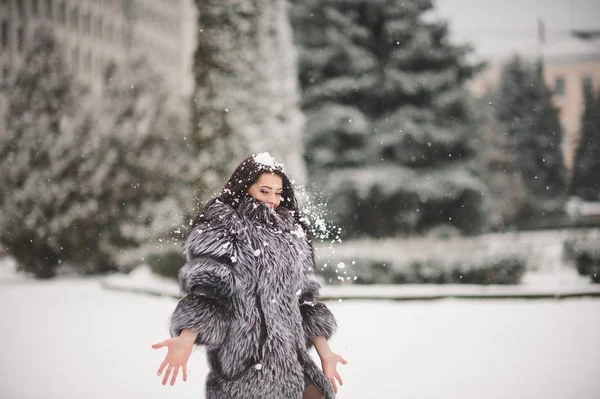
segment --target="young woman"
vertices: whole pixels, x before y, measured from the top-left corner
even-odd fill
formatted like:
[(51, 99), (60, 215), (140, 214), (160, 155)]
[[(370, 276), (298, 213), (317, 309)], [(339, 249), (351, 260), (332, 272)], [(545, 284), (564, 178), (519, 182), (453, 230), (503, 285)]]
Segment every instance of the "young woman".
[[(185, 244), (186, 263), (179, 272), (179, 285), (184, 296), (178, 303), (170, 321), (171, 338), (154, 345), (155, 349), (167, 347), (168, 352), (158, 371), (159, 376), (166, 370), (162, 383), (174, 384), (181, 368), (184, 382), (187, 378), (186, 364), (194, 345), (205, 345), (210, 370), (206, 380), (206, 399), (333, 399), (342, 380), (337, 371), (337, 363), (347, 364), (345, 360), (329, 348), (328, 340), (336, 331), (336, 322), (330, 310), (318, 300), (320, 286), (316, 278), (314, 254), (307, 227), (301, 219), (292, 185), (282, 169), (266, 152), (246, 159), (237, 167), (218, 197), (211, 200), (197, 217)], [(308, 354), (313, 345), (320, 357), (323, 371), (318, 368)]]

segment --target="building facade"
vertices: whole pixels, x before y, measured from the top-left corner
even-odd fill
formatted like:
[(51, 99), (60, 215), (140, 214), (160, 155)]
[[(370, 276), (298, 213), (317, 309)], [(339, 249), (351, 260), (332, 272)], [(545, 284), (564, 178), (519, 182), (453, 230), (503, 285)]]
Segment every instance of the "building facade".
[[(586, 32), (573, 32), (571, 36), (564, 40), (543, 46), (540, 50), (544, 67), (543, 75), (546, 84), (554, 90), (554, 104), (559, 109), (561, 122), (564, 134), (562, 148), (565, 164), (568, 170), (572, 170), (574, 158), (579, 143), (581, 118), (584, 108), (584, 87), (592, 88), (596, 93), (600, 88), (600, 31), (588, 31)], [(502, 62), (492, 64), (472, 81), (471, 90), (474, 95), (479, 97), (496, 88), (501, 76)], [(535, 61), (535, 57), (531, 57), (531, 61)]]
[(584, 109), (584, 93), (586, 88), (593, 90), (595, 94), (600, 88), (600, 32), (590, 32), (581, 36), (575, 34), (569, 39), (545, 48), (543, 52), (544, 60), (544, 78), (548, 85), (554, 89), (554, 101), (560, 112), (560, 117), (564, 131), (563, 153), (567, 167), (571, 171), (576, 151), (579, 145), (581, 119)]
[[(185, 96), (191, 92), (193, 84), (191, 69), (195, 20), (194, 8), (191, 0), (0, 0), (0, 87), (5, 87), (9, 80), (22, 65), (26, 51), (36, 26), (43, 23), (51, 26), (62, 48), (67, 66), (78, 79), (96, 91), (102, 90), (106, 70), (110, 63), (120, 64), (130, 56), (138, 53), (144, 55), (156, 71), (164, 77), (173, 94)], [(0, 115), (6, 108), (6, 101), (0, 100)]]

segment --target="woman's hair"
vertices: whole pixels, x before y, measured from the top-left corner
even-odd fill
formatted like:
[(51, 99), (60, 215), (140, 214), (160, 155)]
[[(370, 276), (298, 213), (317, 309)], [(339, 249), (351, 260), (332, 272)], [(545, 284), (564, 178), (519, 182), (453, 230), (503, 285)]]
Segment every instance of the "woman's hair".
[[(295, 222), (301, 225), (305, 232), (309, 234), (308, 226), (301, 219), (296, 197), (291, 182), (280, 165), (273, 162), (263, 163), (256, 160), (260, 156), (266, 156), (268, 161), (273, 159), (267, 154), (261, 154), (258, 156), (250, 156), (243, 160), (237, 167), (221, 191), (219, 195), (208, 202), (203, 209), (205, 209), (216, 201), (222, 202), (236, 209), (249, 195), (248, 190), (258, 179), (262, 173), (272, 173), (282, 178), (282, 190), (281, 201), (275, 211), (277, 212), (280, 208), (284, 208), (292, 212)], [(204, 220), (202, 210), (197, 216), (193, 224), (195, 226)]]

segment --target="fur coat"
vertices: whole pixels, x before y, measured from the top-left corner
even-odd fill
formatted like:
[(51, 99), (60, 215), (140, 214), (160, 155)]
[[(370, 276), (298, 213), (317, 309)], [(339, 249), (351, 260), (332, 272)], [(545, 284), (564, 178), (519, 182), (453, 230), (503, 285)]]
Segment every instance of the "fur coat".
[(337, 326), (331, 311), (318, 300), (320, 286), (316, 278), (313, 249), (300, 226), (296, 224), (290, 212), (281, 207), (275, 211), (249, 196), (235, 209), (217, 200), (204, 210), (204, 221), (195, 226), (187, 238), (185, 246), (187, 261), (179, 272), (179, 285), (184, 296), (178, 303), (171, 317), (170, 326), (171, 337), (178, 336), (183, 329), (190, 328), (199, 333), (195, 344), (205, 346), (210, 370), (206, 380), (206, 399), (301, 399), (306, 380), (312, 382), (327, 399), (334, 398), (333, 386), (308, 354), (315, 336), (331, 337)]

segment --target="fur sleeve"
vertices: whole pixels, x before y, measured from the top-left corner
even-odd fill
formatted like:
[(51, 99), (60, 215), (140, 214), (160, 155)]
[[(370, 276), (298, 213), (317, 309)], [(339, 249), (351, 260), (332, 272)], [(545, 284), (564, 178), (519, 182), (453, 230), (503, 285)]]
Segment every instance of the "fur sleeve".
[(186, 254), (187, 262), (179, 271), (178, 275), (179, 287), (185, 297), (179, 301), (170, 321), (170, 333), (172, 337), (179, 335), (184, 328), (194, 329), (198, 334), (195, 344), (207, 346), (208, 350), (217, 348), (221, 345), (227, 333), (231, 318), (230, 301), (234, 291), (234, 277), (230, 266), (227, 262), (233, 255), (233, 237), (226, 235), (222, 226), (216, 225), (210, 227), (206, 225), (199, 225), (190, 234), (186, 242)]
[(230, 267), (208, 256), (198, 256), (190, 260), (179, 270), (178, 277), (180, 290), (186, 295), (194, 291), (213, 292), (215, 297), (230, 298), (233, 294), (234, 285), (233, 276)]
[(318, 301), (319, 297), (320, 285), (316, 277), (314, 266), (314, 255), (311, 250), (310, 262), (304, 266), (302, 289), (299, 302), (307, 347), (311, 347), (315, 337), (320, 336), (330, 339), (337, 329), (337, 324), (333, 315), (324, 303)]
[(192, 329), (198, 333), (195, 345), (205, 345), (210, 350), (218, 348), (222, 343), (227, 333), (231, 316), (227, 304), (221, 300), (202, 295), (191, 293), (183, 298), (179, 301), (176, 308), (171, 317), (170, 324), (170, 331), (171, 337), (178, 336), (182, 330), (188, 328)]

